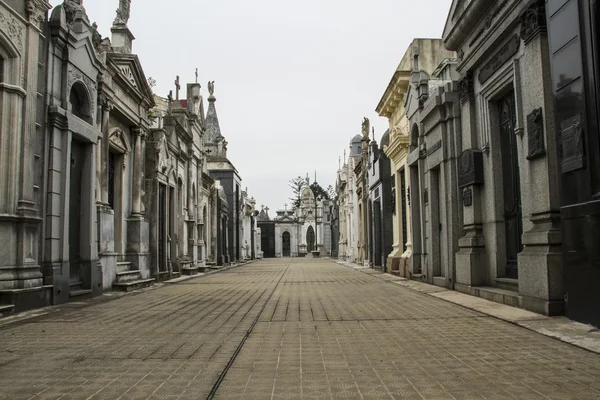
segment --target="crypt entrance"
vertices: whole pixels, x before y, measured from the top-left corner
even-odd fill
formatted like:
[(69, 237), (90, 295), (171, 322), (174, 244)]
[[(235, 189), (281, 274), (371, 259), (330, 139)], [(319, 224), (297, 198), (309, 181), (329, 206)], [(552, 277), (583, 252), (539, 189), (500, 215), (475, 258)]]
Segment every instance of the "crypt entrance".
[(290, 233), (286, 231), (282, 235), (282, 256), (285, 257), (290, 257), (291, 255), (291, 238)]
[(516, 123), (515, 102), (515, 95), (512, 91), (499, 100), (498, 104), (499, 116), (499, 127), (502, 163), (503, 203), (503, 210), (505, 229), (506, 268), (505, 273), (505, 278), (518, 279), (518, 264), (517, 260), (518, 254), (523, 250), (522, 237), (523, 230), (522, 221), (522, 212), (518, 155), (517, 142), (517, 137), (514, 132)]

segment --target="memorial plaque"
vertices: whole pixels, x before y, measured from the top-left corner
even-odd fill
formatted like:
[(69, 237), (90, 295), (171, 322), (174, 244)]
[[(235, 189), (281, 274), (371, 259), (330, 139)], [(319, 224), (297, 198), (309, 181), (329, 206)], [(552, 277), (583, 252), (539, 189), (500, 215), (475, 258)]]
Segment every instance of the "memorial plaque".
[(543, 125), (543, 115), (542, 108), (539, 108), (532, 111), (527, 117), (528, 152), (527, 159), (531, 160), (539, 157), (545, 155), (545, 149)]
[(585, 166), (584, 145), (583, 141), (584, 137), (582, 130), (581, 119), (581, 115), (579, 114), (561, 122), (562, 165), (562, 172), (565, 173), (574, 171), (582, 168)]
[(483, 183), (483, 156), (481, 150), (473, 149), (467, 149), (462, 152), (458, 161), (458, 167), (459, 171), (458, 182), (459, 188), (462, 188), (471, 185)]
[(462, 194), (464, 195), (462, 197), (463, 201), (463, 205), (466, 207), (472, 206), (473, 196), (472, 188), (468, 187), (464, 189)]
[(441, 140), (439, 140), (431, 146), (431, 147), (427, 149), (426, 155), (429, 156), (442, 147), (442, 143)]
[(503, 65), (518, 51), (520, 43), (520, 39), (518, 35), (515, 34), (492, 58), (489, 62), (484, 65), (480, 72), (478, 76), (479, 83), (482, 84), (486, 81)]

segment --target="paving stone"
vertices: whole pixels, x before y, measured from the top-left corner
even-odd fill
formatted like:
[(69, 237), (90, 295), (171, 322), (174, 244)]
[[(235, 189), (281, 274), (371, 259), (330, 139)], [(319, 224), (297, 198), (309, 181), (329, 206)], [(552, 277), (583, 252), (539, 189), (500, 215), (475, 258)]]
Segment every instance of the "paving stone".
[(600, 356), (444, 301), (322, 259), (272, 259), (104, 302), (49, 315), (0, 328), (0, 399), (205, 399), (256, 318), (257, 322), (216, 394), (219, 399), (276, 399), (394, 399), (600, 399)]

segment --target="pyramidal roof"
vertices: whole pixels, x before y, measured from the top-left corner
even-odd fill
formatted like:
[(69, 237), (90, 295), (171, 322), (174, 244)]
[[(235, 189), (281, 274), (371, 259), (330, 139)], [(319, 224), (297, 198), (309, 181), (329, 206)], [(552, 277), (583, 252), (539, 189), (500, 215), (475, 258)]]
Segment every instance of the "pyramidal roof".
[(206, 139), (210, 142), (214, 142), (218, 138), (222, 138), (222, 136), (219, 123), (215, 105), (216, 98), (214, 95), (214, 82), (209, 82), (209, 94), (208, 100), (209, 104), (205, 121), (206, 125)]

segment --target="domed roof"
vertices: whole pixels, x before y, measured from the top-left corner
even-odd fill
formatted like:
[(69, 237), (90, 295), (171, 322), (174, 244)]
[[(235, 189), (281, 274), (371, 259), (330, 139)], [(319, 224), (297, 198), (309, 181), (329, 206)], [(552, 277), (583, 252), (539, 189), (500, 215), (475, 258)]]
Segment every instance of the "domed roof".
[(385, 146), (389, 146), (389, 142), (390, 140), (389, 136), (390, 136), (389, 130), (388, 128), (382, 137), (381, 142), (381, 149), (385, 148), (383, 147)]
[(357, 135), (353, 137), (350, 143), (352, 144), (357, 143), (361, 143), (362, 141), (362, 136), (359, 134), (357, 134)]

